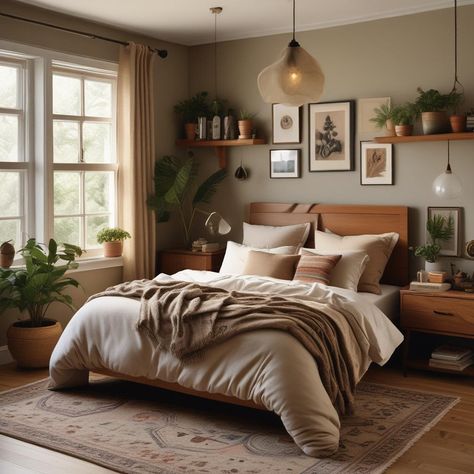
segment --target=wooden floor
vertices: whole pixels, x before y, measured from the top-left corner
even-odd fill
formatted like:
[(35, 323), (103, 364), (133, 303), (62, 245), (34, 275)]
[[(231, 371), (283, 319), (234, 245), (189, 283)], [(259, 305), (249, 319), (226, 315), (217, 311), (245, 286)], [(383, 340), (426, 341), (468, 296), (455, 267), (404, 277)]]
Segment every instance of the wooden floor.
[[(469, 378), (412, 371), (406, 379), (398, 368), (384, 368), (372, 367), (364, 378), (365, 380), (410, 389), (415, 389), (441, 393), (460, 397), (461, 401), (434, 427), (388, 469), (387, 473), (394, 474), (426, 473), (435, 474), (459, 474), (463, 473), (474, 474), (474, 378)], [(20, 441), (0, 435), (0, 473), (17, 474), (37, 473), (52, 474), (87, 474), (110, 473), (111, 471), (84, 461)], [(47, 370), (23, 371), (16, 370), (14, 364), (0, 366), (0, 390), (5, 390), (29, 383), (47, 376)]]

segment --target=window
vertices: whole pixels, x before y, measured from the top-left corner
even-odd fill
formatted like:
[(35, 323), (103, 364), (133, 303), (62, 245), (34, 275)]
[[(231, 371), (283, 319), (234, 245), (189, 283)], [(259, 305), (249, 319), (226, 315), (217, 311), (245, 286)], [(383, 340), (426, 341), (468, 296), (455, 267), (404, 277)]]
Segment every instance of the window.
[(28, 157), (26, 151), (26, 130), (27, 116), (25, 108), (26, 100), (27, 62), (10, 58), (4, 58), (0, 56), (0, 182), (2, 188), (0, 192), (0, 243), (9, 240), (13, 240), (15, 244), (22, 244), (23, 236), (26, 231), (26, 216), (28, 165)]
[(52, 77), (52, 102), (53, 166), (54, 180), (53, 191), (54, 211), (53, 234), (56, 240), (76, 244), (86, 249), (97, 249), (96, 236), (97, 232), (104, 227), (115, 225), (116, 179), (117, 169), (115, 147), (115, 79), (105, 75), (93, 74), (86, 71), (54, 67)]

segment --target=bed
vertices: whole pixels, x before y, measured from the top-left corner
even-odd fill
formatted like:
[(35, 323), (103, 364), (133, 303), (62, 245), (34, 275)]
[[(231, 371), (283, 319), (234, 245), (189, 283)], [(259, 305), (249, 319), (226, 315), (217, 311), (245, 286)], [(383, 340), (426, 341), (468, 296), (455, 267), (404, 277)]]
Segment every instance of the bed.
[[(190, 364), (184, 364), (169, 353), (158, 350), (149, 338), (135, 330), (140, 303), (132, 298), (104, 297), (90, 301), (79, 310), (68, 325), (53, 353), (50, 365), (51, 387), (57, 389), (87, 384), (90, 371), (224, 402), (272, 411), (279, 415), (288, 432), (306, 454), (317, 457), (330, 455), (338, 449), (340, 420), (323, 387), (314, 361), (296, 339), (283, 331), (265, 330), (239, 335), (225, 342), (206, 349), (206, 356)], [(382, 284), (391, 286), (378, 299), (346, 290), (284, 282), (268, 278), (221, 275), (210, 272), (184, 271), (172, 276), (158, 274), (157, 279), (164, 282), (172, 279), (210, 285), (224, 289), (260, 293), (274, 293), (324, 302), (338, 301), (352, 316), (351, 323), (362, 335), (357, 343), (364, 347), (358, 370), (359, 380), (373, 361), (383, 365), (402, 341), (402, 335), (373, 302), (387, 305), (389, 300), (393, 302), (398, 288), (408, 281), (407, 208), (396, 206), (360, 206), (251, 203), (248, 221), (253, 224), (280, 225), (309, 222), (320, 229), (328, 228), (341, 235), (374, 234), (396, 231), (400, 237), (385, 270)], [(308, 246), (314, 233), (310, 232)]]

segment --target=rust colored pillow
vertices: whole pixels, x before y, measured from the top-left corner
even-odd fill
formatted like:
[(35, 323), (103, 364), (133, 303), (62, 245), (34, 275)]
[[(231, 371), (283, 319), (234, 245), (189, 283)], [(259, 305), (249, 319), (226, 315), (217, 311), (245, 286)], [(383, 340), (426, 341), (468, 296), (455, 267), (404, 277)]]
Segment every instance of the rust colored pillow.
[(254, 275), (270, 277), (286, 280), (292, 280), (294, 275), (297, 264), (300, 259), (300, 255), (280, 255), (251, 250), (248, 254), (246, 262), (244, 267), (243, 274), (250, 275)]
[(319, 283), (324, 285), (328, 285), (330, 281), (331, 272), (341, 258), (341, 255), (319, 255), (313, 254), (311, 255), (302, 255), (300, 260), (298, 263), (295, 274), (293, 279), (309, 283)]

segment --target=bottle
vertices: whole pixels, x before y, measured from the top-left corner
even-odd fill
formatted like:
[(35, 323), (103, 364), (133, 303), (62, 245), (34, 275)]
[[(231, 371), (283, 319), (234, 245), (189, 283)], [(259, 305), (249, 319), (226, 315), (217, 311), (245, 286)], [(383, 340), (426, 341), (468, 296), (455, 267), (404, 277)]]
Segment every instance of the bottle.
[(216, 114), (213, 118), (212, 121), (212, 139), (215, 140), (220, 140), (221, 138), (221, 120), (220, 116)]

